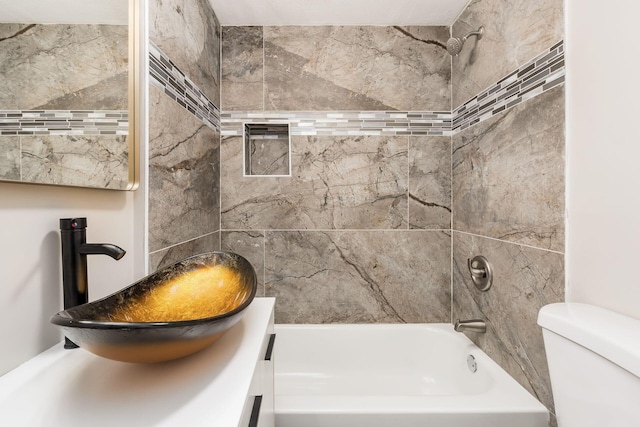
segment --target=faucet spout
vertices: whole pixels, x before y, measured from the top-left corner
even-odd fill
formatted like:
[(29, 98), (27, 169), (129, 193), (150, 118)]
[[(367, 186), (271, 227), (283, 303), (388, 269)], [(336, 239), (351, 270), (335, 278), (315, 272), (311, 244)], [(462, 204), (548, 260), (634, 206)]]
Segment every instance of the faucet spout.
[[(86, 229), (87, 223), (86, 218), (69, 218), (60, 220), (60, 225), (62, 256), (63, 290), (64, 309), (87, 303), (88, 299), (87, 255), (101, 254), (109, 256), (116, 260), (121, 259), (125, 254), (124, 250), (114, 244), (86, 244)], [(77, 348), (76, 344), (65, 338), (65, 349)]]
[(460, 332), (466, 331), (466, 330), (475, 332), (486, 333), (486, 324), (483, 320), (479, 319), (473, 319), (469, 320), (457, 320), (454, 326), (455, 331)]
[(116, 245), (99, 243), (100, 244), (89, 244), (85, 243), (80, 246), (79, 250), (80, 254), (88, 255), (95, 254), (103, 255), (107, 255), (111, 257), (116, 260), (120, 259), (125, 255), (126, 251)]

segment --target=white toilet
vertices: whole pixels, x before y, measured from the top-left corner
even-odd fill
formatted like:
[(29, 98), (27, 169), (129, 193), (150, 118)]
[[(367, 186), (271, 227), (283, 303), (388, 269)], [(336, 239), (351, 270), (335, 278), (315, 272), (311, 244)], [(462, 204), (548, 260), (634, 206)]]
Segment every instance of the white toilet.
[(559, 303), (543, 307), (539, 312), (538, 323), (543, 329), (543, 335), (550, 373), (557, 418), (559, 427), (640, 427), (640, 321), (596, 306), (576, 303)]

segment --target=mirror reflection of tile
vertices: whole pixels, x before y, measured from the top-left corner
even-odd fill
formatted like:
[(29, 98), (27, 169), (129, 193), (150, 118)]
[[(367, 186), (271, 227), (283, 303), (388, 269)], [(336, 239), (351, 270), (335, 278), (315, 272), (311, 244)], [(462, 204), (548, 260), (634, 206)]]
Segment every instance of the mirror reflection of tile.
[[(126, 25), (0, 24), (0, 35), (4, 40), (1, 46), (0, 81), (0, 179), (28, 182), (120, 189), (128, 187), (128, 29)], [(31, 61), (23, 61), (26, 55)]]

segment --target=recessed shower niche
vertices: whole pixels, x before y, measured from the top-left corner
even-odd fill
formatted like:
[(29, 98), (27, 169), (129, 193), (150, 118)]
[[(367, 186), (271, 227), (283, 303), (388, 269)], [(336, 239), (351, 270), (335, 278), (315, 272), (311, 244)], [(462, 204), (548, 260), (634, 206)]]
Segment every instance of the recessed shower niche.
[(244, 176), (291, 176), (291, 145), (289, 129), (289, 124), (266, 124), (246, 123), (244, 126)]

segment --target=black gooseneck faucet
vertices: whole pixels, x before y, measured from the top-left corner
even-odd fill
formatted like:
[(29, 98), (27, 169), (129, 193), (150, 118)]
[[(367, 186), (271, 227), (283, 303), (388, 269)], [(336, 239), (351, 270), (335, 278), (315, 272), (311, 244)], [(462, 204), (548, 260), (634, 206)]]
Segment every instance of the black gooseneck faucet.
[[(98, 254), (107, 255), (117, 260), (121, 259), (125, 254), (124, 250), (114, 244), (86, 244), (86, 232), (87, 222), (86, 218), (68, 218), (60, 220), (60, 225), (62, 256), (64, 310), (88, 302), (88, 297), (87, 255)], [(77, 345), (65, 337), (65, 349), (77, 348)]]

